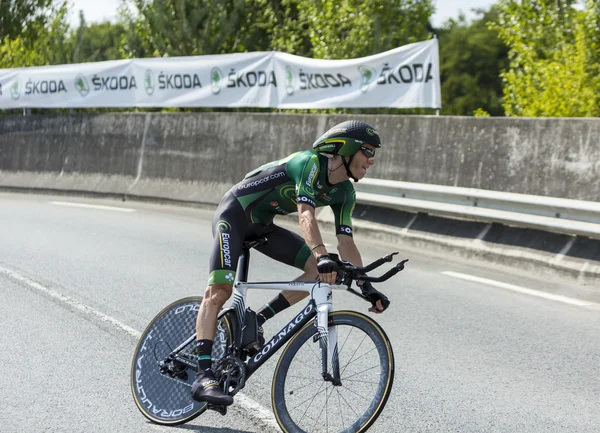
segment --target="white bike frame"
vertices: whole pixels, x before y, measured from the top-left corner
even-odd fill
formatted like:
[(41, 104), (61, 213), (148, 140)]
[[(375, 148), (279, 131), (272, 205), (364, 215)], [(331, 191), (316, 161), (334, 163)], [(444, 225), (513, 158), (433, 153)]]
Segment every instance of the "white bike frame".
[[(310, 294), (310, 300), (304, 309), (262, 347), (261, 351), (250, 358), (247, 365), (247, 373), (248, 377), (265, 362), (299, 330), (307, 323), (316, 316), (317, 318), (316, 324), (322, 357), (322, 373), (325, 380), (340, 381), (337, 334), (335, 327), (329, 330), (328, 321), (329, 312), (333, 310), (332, 295), (332, 290), (347, 290), (346, 285), (331, 285), (318, 281), (268, 282), (250, 282), (244, 281), (248, 275), (249, 249), (244, 248), (238, 262), (233, 299), (230, 309), (235, 310), (239, 326), (238, 332), (233, 333), (241, 340), (241, 329), (244, 323), (246, 311), (246, 298), (248, 289), (287, 290), (304, 291)], [(328, 365), (332, 365), (332, 375), (328, 371)], [(241, 341), (236, 341), (236, 346), (240, 347)]]

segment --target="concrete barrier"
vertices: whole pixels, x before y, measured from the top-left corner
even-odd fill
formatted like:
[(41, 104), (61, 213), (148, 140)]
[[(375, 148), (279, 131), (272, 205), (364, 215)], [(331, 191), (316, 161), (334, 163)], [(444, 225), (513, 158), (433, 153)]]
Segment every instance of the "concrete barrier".
[[(0, 116), (0, 188), (19, 188), (107, 194), (200, 203), (215, 205), (230, 186), (255, 167), (302, 149), (310, 148), (313, 141), (331, 126), (349, 118), (360, 118), (374, 125), (382, 135), (383, 146), (368, 176), (376, 178), (594, 201), (598, 201), (600, 182), (600, 119), (539, 119), (366, 115), (308, 115), (265, 113), (210, 113), (140, 113), (10, 116)], [(415, 217), (398, 213), (378, 230), (401, 236), (413, 235), (429, 241), (432, 234), (457, 248), (464, 247), (465, 235), (456, 235), (456, 223), (421, 216), (409, 229), (397, 222)], [(593, 243), (581, 249), (574, 259), (582, 262), (569, 268), (596, 272), (600, 247)], [(570, 257), (554, 254), (551, 259), (539, 254), (539, 241), (517, 246), (524, 250), (522, 257), (537, 253), (543, 263), (566, 263)], [(490, 243), (496, 252), (506, 237), (508, 243), (515, 235), (507, 229)], [(566, 239), (553, 240), (552, 236), (537, 232), (535, 236), (545, 237), (554, 249), (562, 250)], [(386, 213), (366, 208), (356, 215), (360, 218), (375, 214), (384, 223)]]

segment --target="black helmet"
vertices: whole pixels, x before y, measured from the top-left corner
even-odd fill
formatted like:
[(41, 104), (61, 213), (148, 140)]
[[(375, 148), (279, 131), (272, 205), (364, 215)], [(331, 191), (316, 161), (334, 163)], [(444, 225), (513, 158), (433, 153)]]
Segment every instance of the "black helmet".
[(314, 142), (313, 148), (319, 152), (341, 155), (342, 156), (352, 156), (357, 153), (361, 145), (366, 143), (380, 149), (381, 144), (379, 135), (375, 129), (367, 123), (356, 120), (349, 120), (336, 125), (330, 129)]

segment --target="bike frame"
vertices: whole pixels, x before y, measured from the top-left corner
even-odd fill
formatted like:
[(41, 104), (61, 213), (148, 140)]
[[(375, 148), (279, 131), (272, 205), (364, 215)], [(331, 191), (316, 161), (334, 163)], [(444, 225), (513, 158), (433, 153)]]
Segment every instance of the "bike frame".
[[(346, 285), (331, 285), (318, 281), (268, 282), (247, 282), (250, 254), (249, 248), (243, 248), (238, 263), (232, 305), (228, 311), (232, 309), (236, 312), (237, 321), (236, 328), (233, 333), (234, 347), (239, 349), (241, 345), (242, 332), (246, 311), (246, 298), (248, 289), (289, 290), (304, 291), (310, 293), (310, 300), (303, 310), (264, 345), (259, 353), (255, 354), (246, 363), (246, 373), (248, 378), (275, 353), (293, 337), (302, 327), (316, 316), (320, 347), (322, 355), (322, 373), (324, 378), (338, 383), (340, 379), (337, 339), (337, 333), (335, 329), (328, 330), (328, 315), (332, 308), (332, 290), (347, 290)], [(333, 376), (329, 375), (328, 370), (329, 362), (333, 369)]]

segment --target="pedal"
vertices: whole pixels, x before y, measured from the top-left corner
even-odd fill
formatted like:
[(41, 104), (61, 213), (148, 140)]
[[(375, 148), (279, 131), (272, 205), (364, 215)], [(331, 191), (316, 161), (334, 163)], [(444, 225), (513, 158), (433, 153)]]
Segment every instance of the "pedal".
[(219, 413), (223, 416), (225, 416), (227, 413), (227, 407), (223, 405), (219, 405), (207, 404), (207, 408), (210, 410), (213, 410)]

